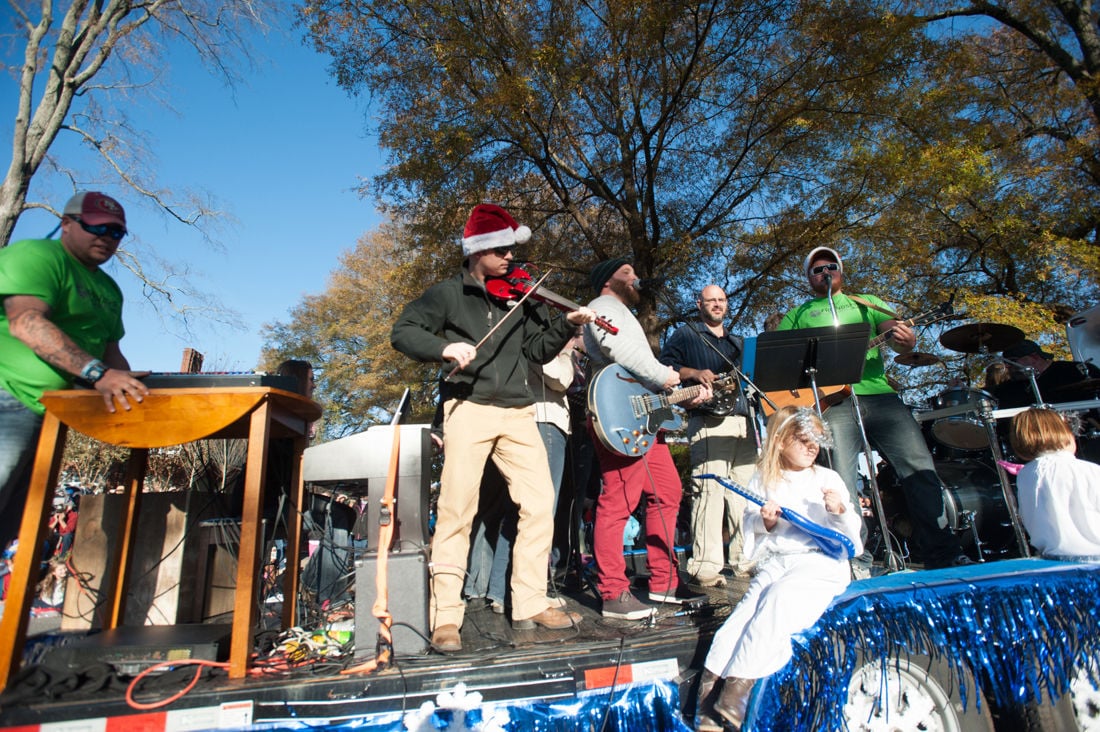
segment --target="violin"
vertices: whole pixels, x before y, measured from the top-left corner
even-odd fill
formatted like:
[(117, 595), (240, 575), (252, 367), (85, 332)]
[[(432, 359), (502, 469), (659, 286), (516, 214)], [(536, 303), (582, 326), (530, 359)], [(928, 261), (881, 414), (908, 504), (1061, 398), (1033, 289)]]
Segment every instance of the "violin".
[[(567, 299), (542, 286), (531, 292), (533, 279), (531, 274), (522, 268), (512, 265), (507, 274), (498, 277), (494, 276), (486, 277), (484, 282), (486, 290), (490, 296), (507, 301), (518, 299), (530, 293), (530, 298), (547, 304), (566, 312), (575, 312), (580, 306), (576, 303)], [(606, 320), (597, 316), (593, 323), (614, 336), (619, 329)]]

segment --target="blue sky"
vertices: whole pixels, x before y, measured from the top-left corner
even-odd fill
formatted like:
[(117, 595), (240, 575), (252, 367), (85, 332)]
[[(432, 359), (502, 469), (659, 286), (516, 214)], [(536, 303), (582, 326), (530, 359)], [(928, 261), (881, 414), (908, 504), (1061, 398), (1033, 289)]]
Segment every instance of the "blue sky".
[[(234, 91), (208, 72), (192, 55), (174, 54), (166, 66), (173, 112), (144, 97), (137, 97), (129, 115), (147, 135), (158, 164), (158, 182), (166, 188), (191, 188), (205, 191), (236, 220), (216, 233), (221, 249), (204, 242), (199, 234), (140, 203), (132, 191), (107, 185), (89, 186), (116, 195), (127, 210), (128, 227), (143, 247), (178, 266), (187, 265), (193, 287), (207, 293), (238, 314), (241, 330), (206, 320), (196, 320), (190, 335), (145, 300), (136, 277), (113, 262), (106, 267), (124, 289), (126, 335), (121, 347), (135, 369), (178, 371), (184, 347), (193, 347), (205, 355), (204, 370), (250, 370), (257, 365), (262, 345), (261, 328), (266, 323), (290, 321), (289, 311), (306, 295), (322, 293), (340, 255), (381, 222), (372, 200), (360, 198), (355, 190), (360, 178), (369, 178), (380, 169), (380, 152), (367, 134), (366, 104), (338, 89), (326, 71), (327, 59), (302, 45), (298, 31), (267, 36), (260, 47), (259, 69)], [(12, 240), (46, 236), (57, 222), (55, 217), (31, 210), (21, 217)], [(31, 199), (46, 199), (59, 209), (73, 190), (67, 181), (41, 179), (32, 184)], [(0, 136), (10, 141), (15, 98), (14, 81), (0, 75)], [(52, 152), (65, 155), (74, 148), (60, 141)]]

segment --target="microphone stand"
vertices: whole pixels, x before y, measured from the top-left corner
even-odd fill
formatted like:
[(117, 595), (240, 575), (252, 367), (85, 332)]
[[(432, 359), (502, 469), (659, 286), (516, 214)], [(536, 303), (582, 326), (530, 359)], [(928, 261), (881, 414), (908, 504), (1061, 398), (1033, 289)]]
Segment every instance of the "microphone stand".
[[(706, 339), (703, 333), (695, 328), (691, 328), (700, 341), (715, 352), (726, 364), (737, 377), (748, 408), (750, 412), (748, 418), (754, 427), (756, 445), (758, 454), (762, 448), (761, 437), (763, 433), (757, 409), (754, 404), (758, 403), (757, 396), (762, 397), (775, 412), (778, 408), (732, 360)], [(673, 313), (677, 312), (675, 305), (664, 292), (657, 290), (653, 291)], [(646, 287), (642, 280), (636, 279), (633, 284), (635, 290), (644, 291)]]
[[(894, 572), (905, 568), (903, 561), (894, 551), (892, 537), (887, 522), (873, 463), (873, 451), (868, 439), (858, 397), (853, 384), (851, 393), (852, 407), (858, 427), (867, 467), (868, 481), (873, 505), (884, 541), (884, 563), (887, 572)], [(833, 300), (832, 289), (832, 276), (826, 271), (827, 296), (835, 327), (840, 327), (838, 314)], [(821, 416), (820, 405), (815, 391), (815, 403)], [(831, 449), (827, 454), (831, 462)]]

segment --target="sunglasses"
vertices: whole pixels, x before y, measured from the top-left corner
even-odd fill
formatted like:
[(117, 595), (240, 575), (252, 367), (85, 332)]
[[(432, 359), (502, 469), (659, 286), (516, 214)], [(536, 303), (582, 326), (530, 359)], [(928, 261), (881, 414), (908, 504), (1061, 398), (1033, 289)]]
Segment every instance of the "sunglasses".
[(503, 258), (510, 254), (514, 254), (514, 247), (508, 246), (510, 247), (497, 247), (490, 250), (499, 257)]
[(83, 230), (92, 235), (98, 237), (106, 236), (118, 242), (126, 236), (127, 230), (123, 227), (116, 224), (105, 224), (93, 225), (85, 223), (79, 218), (73, 217)]
[(822, 265), (811, 268), (811, 274), (817, 276), (827, 271), (834, 272), (839, 270), (839, 264), (835, 263), (829, 263), (831, 264)]

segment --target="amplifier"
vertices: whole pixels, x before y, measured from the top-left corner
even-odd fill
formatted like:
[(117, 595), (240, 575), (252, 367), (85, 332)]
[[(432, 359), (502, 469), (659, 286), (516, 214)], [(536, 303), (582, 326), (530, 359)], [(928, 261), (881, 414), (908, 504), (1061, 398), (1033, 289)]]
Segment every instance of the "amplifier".
[[(391, 629), (392, 641), (395, 655), (412, 655), (426, 653), (430, 645), (428, 559), (427, 553), (422, 550), (391, 552), (388, 557), (388, 609), (393, 621)], [(378, 554), (371, 552), (356, 561), (355, 639), (357, 655), (374, 655), (380, 621), (371, 613), (376, 597), (376, 581)], [(413, 627), (415, 631), (403, 625), (395, 625), (400, 622)]]
[(60, 636), (57, 644), (43, 653), (42, 664), (53, 668), (75, 670), (96, 663), (106, 663), (123, 675), (135, 675), (151, 666), (162, 662), (199, 659), (213, 661), (227, 661), (232, 626), (228, 624), (186, 624), (153, 626), (126, 626), (87, 635)]

